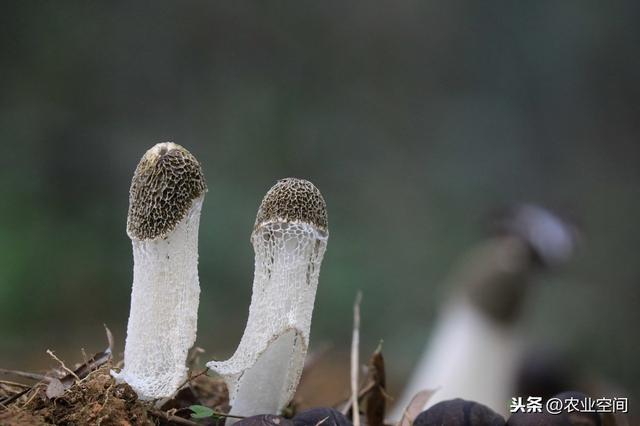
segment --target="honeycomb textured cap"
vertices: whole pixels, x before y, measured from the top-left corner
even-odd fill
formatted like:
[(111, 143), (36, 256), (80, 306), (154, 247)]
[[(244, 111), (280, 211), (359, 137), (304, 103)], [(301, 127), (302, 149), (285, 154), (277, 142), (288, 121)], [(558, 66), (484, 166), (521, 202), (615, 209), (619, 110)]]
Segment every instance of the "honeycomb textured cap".
[(276, 221), (296, 222), (304, 222), (312, 224), (321, 229), (326, 231), (328, 226), (326, 203), (319, 190), (310, 182), (304, 179), (292, 178), (286, 178), (278, 181), (267, 193), (263, 199), (257, 214), (255, 225), (255, 229), (264, 223)]
[(163, 237), (170, 233), (190, 209), (194, 200), (206, 192), (207, 188), (200, 164), (190, 152), (181, 146), (170, 142), (157, 144), (146, 152), (140, 161), (136, 169), (131, 183), (127, 224), (127, 232), (130, 238), (142, 240)]

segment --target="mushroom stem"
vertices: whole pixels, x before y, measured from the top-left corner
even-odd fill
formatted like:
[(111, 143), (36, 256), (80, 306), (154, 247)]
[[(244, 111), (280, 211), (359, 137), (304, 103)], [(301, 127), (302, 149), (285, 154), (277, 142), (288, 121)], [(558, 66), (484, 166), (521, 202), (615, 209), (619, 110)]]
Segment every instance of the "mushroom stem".
[(187, 150), (173, 143), (161, 143), (148, 150), (137, 168), (132, 182), (127, 232), (132, 241), (134, 264), (133, 282), (123, 370), (113, 374), (117, 380), (127, 382), (136, 392), (141, 399), (156, 399), (171, 397), (187, 377), (186, 357), (196, 338), (199, 297), (198, 260), (198, 233), (200, 214), (206, 188), (199, 163)]
[(247, 324), (240, 343), (234, 354), (229, 360), (221, 362), (213, 361), (206, 365), (222, 376), (228, 386), (231, 409), (230, 413), (246, 416), (261, 414), (278, 414), (292, 399), (300, 378), (308, 346), (311, 320), (320, 268), (328, 238), (325, 203), (319, 191), (308, 181), (290, 178), (279, 181), (266, 195), (259, 210), (251, 240), (255, 253), (255, 268), (252, 297)]

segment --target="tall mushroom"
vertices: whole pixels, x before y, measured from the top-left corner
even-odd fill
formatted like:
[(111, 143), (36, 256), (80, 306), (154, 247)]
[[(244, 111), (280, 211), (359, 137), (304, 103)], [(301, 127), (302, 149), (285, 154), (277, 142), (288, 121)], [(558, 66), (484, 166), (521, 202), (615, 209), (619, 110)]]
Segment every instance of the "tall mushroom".
[(207, 189), (200, 164), (193, 155), (180, 145), (168, 142), (155, 145), (144, 154), (135, 171), (131, 184), (127, 225), (127, 233), (132, 241), (134, 265), (130, 312), (122, 371), (113, 374), (118, 381), (125, 381), (133, 388), (141, 399), (158, 399), (172, 396), (187, 376), (186, 360), (188, 351), (195, 342), (200, 289), (198, 275), (198, 232), (201, 207)]
[(433, 332), (428, 345), (401, 397), (389, 419), (397, 421), (413, 396), (422, 389), (438, 389), (424, 408), (452, 398), (463, 398), (484, 404), (505, 416), (510, 398), (514, 395), (516, 374), (521, 357), (523, 339), (519, 330), (519, 319), (532, 276), (541, 269), (550, 268), (568, 260), (574, 249), (575, 235), (572, 227), (547, 210), (534, 205), (521, 205), (512, 210), (500, 223), (499, 232), (473, 251), (454, 274), (455, 294), (444, 308)]
[(328, 235), (326, 206), (322, 195), (312, 183), (302, 179), (288, 178), (279, 181), (267, 192), (258, 211), (251, 239), (255, 253), (255, 267), (253, 289), (248, 320), (242, 339), (233, 356), (229, 360), (221, 362), (214, 361), (207, 363), (208, 367), (222, 376), (228, 387), (232, 414), (247, 416), (259, 414), (278, 414), (292, 399), (299, 381), (308, 346), (311, 319), (321, 263), (327, 245)]

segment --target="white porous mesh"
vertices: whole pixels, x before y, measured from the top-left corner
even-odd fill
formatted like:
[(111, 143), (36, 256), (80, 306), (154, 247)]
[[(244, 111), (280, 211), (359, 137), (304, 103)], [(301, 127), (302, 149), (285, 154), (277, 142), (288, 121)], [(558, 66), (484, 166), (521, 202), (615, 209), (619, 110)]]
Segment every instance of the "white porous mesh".
[(188, 352), (195, 342), (197, 327), (197, 314), (200, 292), (197, 266), (198, 262), (198, 228), (203, 196), (195, 200), (186, 215), (166, 237), (152, 240), (133, 240), (134, 272), (131, 308), (127, 331), (123, 371), (113, 374), (118, 380), (128, 382), (141, 399), (158, 399), (172, 396), (186, 378), (187, 373), (186, 360)]
[(280, 412), (293, 397), (300, 378), (308, 345), (311, 319), (321, 263), (327, 244), (328, 234), (311, 224), (300, 222), (273, 222), (263, 224), (256, 228), (252, 236), (255, 253), (255, 271), (252, 296), (247, 325), (240, 343), (232, 358), (223, 362), (209, 362), (208, 367), (223, 376), (229, 388), (231, 412), (245, 416)]

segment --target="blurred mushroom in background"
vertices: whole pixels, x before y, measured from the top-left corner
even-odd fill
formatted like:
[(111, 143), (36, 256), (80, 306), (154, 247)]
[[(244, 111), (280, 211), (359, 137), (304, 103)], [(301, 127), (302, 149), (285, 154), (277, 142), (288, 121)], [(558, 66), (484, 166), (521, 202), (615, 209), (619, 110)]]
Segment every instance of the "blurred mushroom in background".
[(518, 369), (523, 355), (524, 341), (519, 322), (523, 306), (526, 302), (532, 280), (539, 271), (551, 269), (566, 262), (574, 251), (576, 243), (576, 232), (573, 226), (548, 210), (535, 205), (526, 204), (512, 207), (502, 214), (495, 223), (491, 235), (464, 258), (451, 276), (452, 295), (444, 305), (429, 342), (402, 395), (397, 401), (389, 419), (394, 420), (400, 419), (404, 409), (415, 394), (424, 389), (438, 389), (423, 409), (446, 400), (461, 398), (483, 404), (503, 415), (507, 415), (510, 398), (515, 395)]

